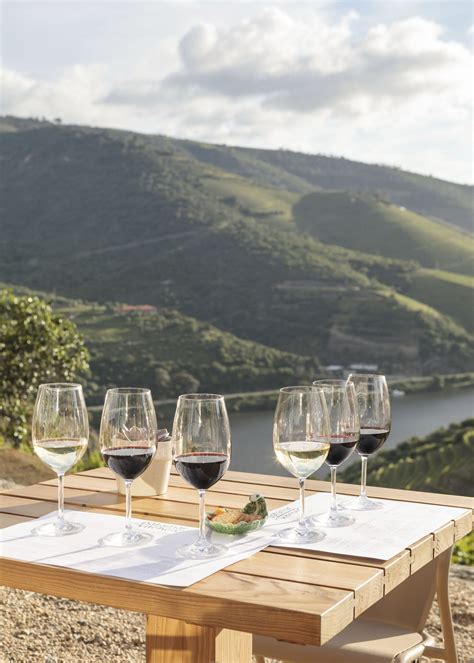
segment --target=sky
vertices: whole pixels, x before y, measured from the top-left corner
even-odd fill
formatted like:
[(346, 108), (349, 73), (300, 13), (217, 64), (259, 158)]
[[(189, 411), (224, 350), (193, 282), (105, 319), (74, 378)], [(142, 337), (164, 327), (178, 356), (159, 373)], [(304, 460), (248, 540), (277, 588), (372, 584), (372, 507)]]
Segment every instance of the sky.
[(211, 2), (192, 0), (161, 1), (73, 0), (40, 1), (12, 0), (3, 2), (1, 16), (1, 113), (29, 117), (61, 118), (63, 122), (120, 128), (211, 142), (341, 156), (361, 161), (387, 164), (457, 182), (473, 183), (473, 55), (474, 21), (472, 3), (458, 0), (404, 2), (399, 0), (296, 2), (271, 3), (247, 0)]

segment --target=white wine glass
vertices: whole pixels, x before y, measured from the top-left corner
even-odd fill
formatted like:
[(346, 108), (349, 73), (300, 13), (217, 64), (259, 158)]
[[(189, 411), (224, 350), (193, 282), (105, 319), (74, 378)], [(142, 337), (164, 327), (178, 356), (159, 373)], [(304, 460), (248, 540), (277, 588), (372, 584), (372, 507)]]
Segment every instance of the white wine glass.
[(224, 397), (217, 394), (196, 393), (181, 395), (178, 400), (173, 426), (172, 438), (174, 463), (177, 471), (185, 481), (198, 490), (199, 498), (199, 535), (193, 543), (183, 546), (176, 551), (178, 556), (195, 559), (204, 559), (217, 556), (225, 552), (225, 546), (211, 543), (206, 537), (205, 524), (205, 492), (221, 479), (229, 466), (231, 455), (231, 440), (230, 427)]
[(331, 478), (331, 501), (329, 511), (313, 519), (314, 523), (327, 527), (342, 527), (350, 525), (354, 522), (354, 517), (342, 512), (337, 504), (336, 478), (337, 468), (351, 456), (355, 449), (360, 433), (360, 427), (357, 400), (354, 384), (347, 380), (320, 380), (313, 382), (314, 386), (320, 387), (323, 391), (327, 405), (331, 431), (330, 449), (325, 461), (330, 468)]
[(283, 530), (278, 535), (286, 541), (298, 543), (308, 543), (317, 541), (325, 537), (324, 533), (309, 526), (304, 514), (304, 488), (306, 479), (323, 465), (330, 448), (330, 431), (327, 407), (322, 389), (314, 386), (293, 386), (280, 389), (273, 425), (273, 444), (277, 459), (284, 468), (298, 479), (300, 492), (299, 509), (299, 520), (296, 527)]
[(153, 538), (151, 534), (133, 529), (132, 514), (132, 482), (147, 469), (155, 454), (158, 428), (154, 406), (150, 390), (145, 388), (115, 388), (107, 391), (101, 420), (99, 441), (102, 455), (109, 469), (124, 480), (126, 491), (126, 514), (123, 531), (107, 535), (100, 541), (104, 545), (123, 547), (132, 547), (150, 542)]
[(350, 374), (347, 379), (354, 383), (359, 411), (360, 429), (360, 435), (356, 450), (361, 458), (361, 487), (359, 497), (354, 501), (345, 506), (349, 509), (359, 511), (378, 509), (382, 508), (382, 503), (369, 499), (366, 492), (367, 470), (367, 463), (368, 457), (377, 451), (385, 442), (389, 435), (391, 427), (391, 417), (390, 398), (385, 376), (376, 374)]
[(58, 511), (56, 520), (37, 527), (33, 532), (43, 536), (63, 536), (77, 533), (83, 529), (82, 525), (68, 521), (64, 516), (64, 476), (82, 456), (87, 449), (89, 429), (87, 412), (81, 384), (50, 383), (39, 385), (32, 421), (32, 439), (34, 451), (43, 462), (56, 472), (58, 479)]

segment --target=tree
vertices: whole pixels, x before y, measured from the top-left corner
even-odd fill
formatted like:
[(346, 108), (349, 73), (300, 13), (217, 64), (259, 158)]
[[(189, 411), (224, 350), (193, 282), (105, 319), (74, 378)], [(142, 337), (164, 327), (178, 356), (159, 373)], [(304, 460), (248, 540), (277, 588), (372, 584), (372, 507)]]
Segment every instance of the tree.
[(181, 371), (176, 373), (172, 377), (172, 382), (174, 395), (178, 396), (184, 393), (195, 393), (199, 389), (200, 381), (190, 373), (186, 371)]
[(154, 378), (155, 386), (160, 394), (166, 394), (171, 382), (171, 377), (168, 371), (163, 366), (159, 365), (154, 369)]
[(74, 324), (54, 313), (49, 305), (37, 297), (27, 296), (18, 296), (7, 290), (1, 290), (0, 295), (0, 436), (17, 447), (26, 440), (28, 429), (27, 423), (38, 385), (45, 382), (64, 381), (69, 382), (88, 369), (89, 354)]

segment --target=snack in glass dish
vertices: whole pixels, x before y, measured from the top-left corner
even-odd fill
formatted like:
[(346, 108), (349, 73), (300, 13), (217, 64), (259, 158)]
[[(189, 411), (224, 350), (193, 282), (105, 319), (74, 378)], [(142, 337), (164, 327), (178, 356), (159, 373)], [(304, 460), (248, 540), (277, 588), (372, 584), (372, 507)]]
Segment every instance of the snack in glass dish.
[(263, 525), (267, 517), (268, 513), (265, 498), (258, 494), (254, 494), (249, 497), (249, 502), (241, 509), (222, 507), (217, 507), (214, 511), (207, 514), (206, 521), (207, 526), (216, 532), (233, 535), (246, 533), (257, 529)]

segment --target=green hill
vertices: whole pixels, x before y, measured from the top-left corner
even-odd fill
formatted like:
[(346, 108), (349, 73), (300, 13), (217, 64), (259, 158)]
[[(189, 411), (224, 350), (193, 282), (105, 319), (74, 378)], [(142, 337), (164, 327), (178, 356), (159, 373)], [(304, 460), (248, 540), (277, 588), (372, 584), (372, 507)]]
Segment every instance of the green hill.
[(243, 176), (261, 185), (282, 188), (301, 193), (317, 190), (344, 190), (356, 193), (369, 192), (377, 194), (398, 206), (403, 206), (425, 216), (434, 217), (465, 230), (473, 231), (473, 186), (461, 185), (378, 164), (366, 164), (339, 157), (305, 154), (284, 150), (266, 150), (197, 143), (190, 141), (178, 141), (184, 149), (200, 161)]
[(257, 185), (256, 181), (204, 163), (185, 151), (181, 142), (158, 136), (149, 137), (128, 132), (40, 123), (16, 123), (6, 118), (0, 132), (3, 233), (0, 237), (0, 277), (3, 281), (99, 302), (120, 301), (174, 309), (243, 338), (299, 355), (323, 357), (325, 362), (377, 361), (385, 371), (409, 372), (467, 370), (474, 362), (473, 339), (449, 317), (396, 293), (409, 287), (416, 265), (325, 244), (298, 231), (293, 221), (293, 207), (299, 196), (294, 192)]
[(420, 269), (410, 275), (410, 284), (407, 290), (409, 296), (434, 308), (455, 320), (471, 333), (474, 333), (474, 277), (436, 270)]
[(299, 229), (325, 242), (338, 245), (376, 255), (405, 260), (415, 260), (425, 267), (434, 268), (471, 275), (474, 267), (474, 240), (464, 233), (456, 231), (442, 224), (368, 194), (353, 194), (346, 192), (313, 192), (301, 198), (294, 207), (295, 221)]
[[(447, 429), (439, 429), (424, 438), (413, 438), (399, 445), (394, 449), (383, 451), (373, 457), (368, 465), (368, 474), (367, 481), (369, 485), (451, 494), (474, 496), (474, 483), (472, 479), (474, 475), (474, 419), (468, 419), (459, 424), (453, 424)], [(360, 464), (354, 464), (341, 473), (341, 481), (357, 484), (360, 480)]]
[[(33, 294), (49, 301), (55, 310), (74, 321), (83, 336), (91, 355), (90, 374), (87, 379), (88, 405), (102, 404), (104, 391), (111, 386), (139, 385), (150, 386), (156, 399), (172, 398), (185, 391), (201, 389), (205, 391), (230, 393), (238, 391), (253, 391), (278, 388), (282, 385), (302, 380), (309, 382), (323, 372), (316, 358), (282, 352), (251, 341), (242, 340), (209, 324), (201, 322), (170, 309), (141, 311), (125, 305), (112, 303), (104, 304), (80, 301), (15, 286), (17, 294)], [(0, 283), (0, 290), (7, 285)]]

